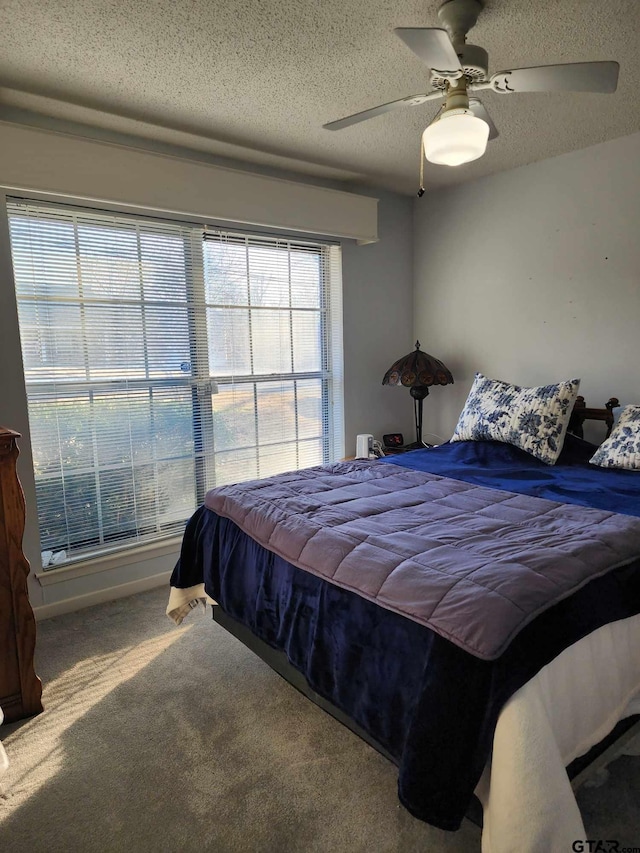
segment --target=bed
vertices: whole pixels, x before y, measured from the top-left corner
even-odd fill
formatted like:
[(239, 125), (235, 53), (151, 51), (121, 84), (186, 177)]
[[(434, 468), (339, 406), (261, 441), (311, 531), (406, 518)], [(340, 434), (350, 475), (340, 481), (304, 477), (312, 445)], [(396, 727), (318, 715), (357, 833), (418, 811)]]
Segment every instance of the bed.
[[(589, 464), (595, 446), (569, 433), (553, 467), (502, 441), (458, 441), (377, 461), (355, 460), (214, 490), (187, 524), (179, 561), (172, 577), (168, 614), (178, 623), (200, 599), (213, 602), (215, 617), (312, 698), (347, 724), (399, 766), (399, 799), (413, 815), (443, 829), (455, 831), (478, 798), (483, 812), (482, 851), (564, 850), (586, 835), (565, 768), (598, 748), (597, 744), (634, 724), (640, 711), (640, 483), (635, 471), (605, 470)], [(612, 424), (611, 408), (587, 411), (583, 405), (573, 423), (577, 429), (590, 415)], [(428, 560), (413, 544), (429, 541)]]

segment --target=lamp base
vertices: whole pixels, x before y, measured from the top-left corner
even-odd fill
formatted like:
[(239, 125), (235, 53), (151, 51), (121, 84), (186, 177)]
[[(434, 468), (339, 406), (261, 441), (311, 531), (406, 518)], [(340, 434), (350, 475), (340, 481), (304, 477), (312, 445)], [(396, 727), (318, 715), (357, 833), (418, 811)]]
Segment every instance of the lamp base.
[(409, 449), (417, 449), (422, 447), (429, 446), (422, 440), (423, 406), (423, 400), (429, 393), (429, 388), (426, 386), (415, 385), (410, 388), (410, 393), (414, 401), (414, 411), (416, 430), (416, 439), (415, 446)]

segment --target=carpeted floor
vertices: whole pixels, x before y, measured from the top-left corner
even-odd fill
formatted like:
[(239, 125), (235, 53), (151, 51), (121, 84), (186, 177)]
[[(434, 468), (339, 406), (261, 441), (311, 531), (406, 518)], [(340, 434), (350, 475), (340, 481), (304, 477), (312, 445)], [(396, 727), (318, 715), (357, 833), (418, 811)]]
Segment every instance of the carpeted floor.
[[(164, 615), (167, 593), (163, 588), (39, 623), (37, 668), (44, 685), (45, 712), (38, 717), (0, 729), (12, 765), (0, 784), (0, 850), (10, 853), (60, 851), (67, 853), (193, 851), (273, 853), (397, 853), (456, 851), (470, 853), (480, 850), (480, 831), (467, 821), (458, 833), (444, 833), (414, 819), (397, 803), (395, 767), (303, 697), (201, 611), (194, 611), (178, 629)], [(590, 838), (617, 839), (640, 848), (640, 759), (621, 757), (611, 767), (609, 782), (599, 789), (582, 789), (580, 800)]]

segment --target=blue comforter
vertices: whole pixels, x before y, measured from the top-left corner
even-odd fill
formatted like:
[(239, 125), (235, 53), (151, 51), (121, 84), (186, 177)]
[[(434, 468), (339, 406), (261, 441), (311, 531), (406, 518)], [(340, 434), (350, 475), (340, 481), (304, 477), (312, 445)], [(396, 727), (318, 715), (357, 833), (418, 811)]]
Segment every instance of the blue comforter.
[(640, 473), (628, 470), (603, 469), (587, 463), (597, 447), (568, 434), (557, 465), (549, 466), (515, 447), (495, 441), (475, 442), (471, 441), (448, 443), (434, 448), (384, 457), (381, 461), (416, 470), (424, 471), (483, 486), (640, 517)]
[[(292, 664), (305, 675), (312, 688), (346, 712), (399, 762), (399, 798), (414, 816), (450, 831), (459, 827), (490, 752), (494, 728), (503, 702), (562, 650), (604, 624), (640, 613), (640, 570), (635, 562), (595, 580), (539, 616), (522, 630), (501, 657), (492, 661), (479, 660), (427, 628), (295, 567), (253, 541), (230, 522), (202, 506), (188, 523), (179, 560), (172, 577), (172, 586), (187, 587), (204, 581), (207, 591), (229, 615), (244, 624), (267, 643), (286, 652)], [(384, 463), (412, 467), (479, 484), (640, 516), (640, 477), (631, 472), (607, 472), (587, 465), (590, 446), (569, 438), (558, 464), (551, 469), (521, 451), (492, 442), (466, 442), (385, 458)]]

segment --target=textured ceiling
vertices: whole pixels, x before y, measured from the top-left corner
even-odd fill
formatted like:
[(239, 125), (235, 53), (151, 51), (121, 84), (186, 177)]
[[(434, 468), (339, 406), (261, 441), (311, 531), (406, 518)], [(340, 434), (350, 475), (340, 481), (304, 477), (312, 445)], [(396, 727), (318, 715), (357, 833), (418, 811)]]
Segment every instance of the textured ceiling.
[[(135, 134), (229, 158), (341, 180), (363, 182), (405, 193), (415, 193), (418, 183), (420, 133), (438, 110), (436, 103), (402, 109), (337, 132), (324, 131), (321, 124), (378, 104), (428, 90), (428, 70), (392, 32), (396, 26), (438, 26), (437, 0), (223, 0), (1, 0), (0, 19), (0, 117), (12, 117), (24, 110), (107, 129)], [(453, 184), (640, 131), (640, 89), (633, 78), (640, 34), (640, 0), (489, 0), (468, 40), (489, 50), (490, 73), (507, 68), (562, 62), (614, 59), (621, 63), (618, 91), (613, 95), (559, 93), (502, 95), (487, 91), (481, 96), (500, 132), (480, 161), (456, 168), (426, 165), (426, 189)]]

